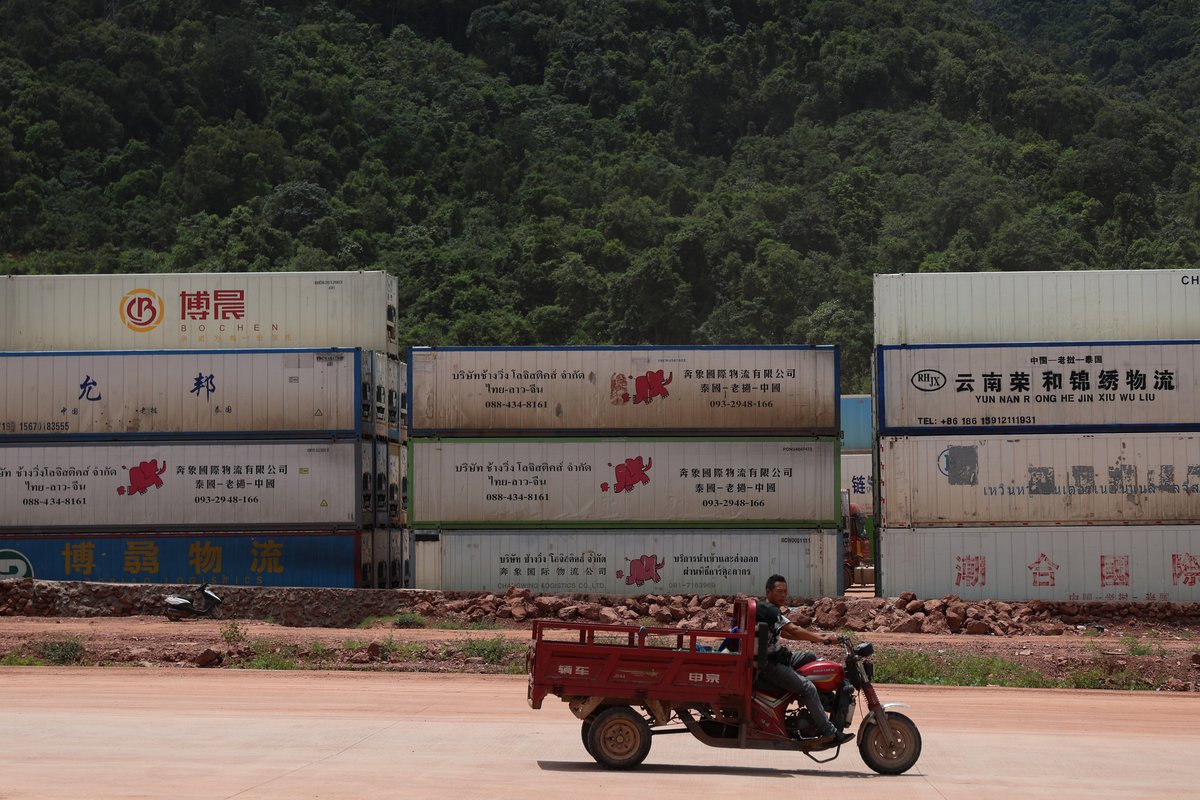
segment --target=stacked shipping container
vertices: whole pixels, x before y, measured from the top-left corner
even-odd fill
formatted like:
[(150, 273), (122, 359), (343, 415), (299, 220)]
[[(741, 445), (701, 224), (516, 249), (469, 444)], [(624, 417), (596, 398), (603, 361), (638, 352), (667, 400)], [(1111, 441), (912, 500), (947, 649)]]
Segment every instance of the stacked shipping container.
[(1200, 271), (1168, 271), (876, 276), (876, 380), (883, 590), (890, 595), (909, 589), (930, 597), (951, 592), (973, 598), (1088, 600), (1200, 600), (1200, 504), (1200, 418), (1196, 411), (1200, 390), (1200, 318), (1195, 313)]
[[(265, 273), (261, 274), (29, 277), (0, 278), (0, 390), (0, 557), (9, 576), (149, 582), (206, 581), (228, 584), (355, 586), (393, 580), (388, 530), (400, 526), (400, 510), (389, 503), (389, 439), (399, 439), (401, 371), (396, 343), (396, 284), (384, 273)], [(375, 539), (383, 539), (384, 569), (379, 573)]]
[(874, 435), (871, 395), (843, 395), (840, 400), (841, 444), (840, 467), (841, 490), (847, 501), (847, 510), (861, 513), (867, 525), (858, 535), (865, 537), (868, 554), (859, 558), (851, 574), (855, 584), (873, 585), (875, 569), (873, 565), (874, 543), (873, 521), (874, 513), (874, 468), (873, 449)]
[(409, 352), (412, 483), (410, 519), (415, 535), (417, 586), (453, 590), (502, 590), (515, 584), (541, 591), (603, 593), (756, 592), (772, 571), (789, 575), (794, 593), (831, 593), (837, 589), (837, 352), (834, 347), (614, 348), (414, 348)]

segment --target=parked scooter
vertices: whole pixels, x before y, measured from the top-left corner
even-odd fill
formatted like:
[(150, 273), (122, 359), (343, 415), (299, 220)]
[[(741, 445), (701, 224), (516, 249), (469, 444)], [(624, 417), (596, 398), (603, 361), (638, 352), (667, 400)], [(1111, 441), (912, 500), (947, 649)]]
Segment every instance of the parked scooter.
[(203, 605), (197, 604), (185, 597), (178, 595), (169, 595), (165, 597), (165, 615), (169, 621), (178, 621), (190, 617), (207, 616), (211, 615), (214, 609), (221, 604), (221, 599), (209, 588), (209, 584), (205, 583), (200, 588), (199, 593)]

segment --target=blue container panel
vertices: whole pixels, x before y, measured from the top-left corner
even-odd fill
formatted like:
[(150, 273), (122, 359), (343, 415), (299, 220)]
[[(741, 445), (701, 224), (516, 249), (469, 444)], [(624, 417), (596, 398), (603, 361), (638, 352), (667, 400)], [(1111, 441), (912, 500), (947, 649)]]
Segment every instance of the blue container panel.
[(358, 532), (341, 533), (301, 534), (294, 533), (145, 535), (141, 536), (72, 536), (50, 535), (0, 538), (0, 579), (31, 577), (44, 580), (180, 584), (207, 582), (217, 585), (355, 588), (358, 574)]
[(872, 447), (872, 404), (870, 395), (843, 395), (840, 399), (840, 416), (842, 435), (842, 451), (870, 451)]

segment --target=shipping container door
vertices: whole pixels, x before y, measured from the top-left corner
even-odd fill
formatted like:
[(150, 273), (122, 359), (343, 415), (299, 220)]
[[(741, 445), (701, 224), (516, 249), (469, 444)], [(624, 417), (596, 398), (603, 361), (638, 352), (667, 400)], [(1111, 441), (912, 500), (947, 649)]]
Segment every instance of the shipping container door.
[(400, 525), (402, 521), (402, 499), (401, 495), (402, 459), (402, 447), (397, 443), (389, 442), (387, 446), (388, 450), (388, 462), (387, 473), (388, 481), (387, 496), (388, 522), (393, 525)]
[(374, 353), (364, 349), (360, 354), (361, 375), (360, 406), (359, 412), (361, 430), (365, 433), (372, 431), (374, 422)]
[(390, 548), (392, 576), (391, 585), (394, 588), (411, 588), (411, 544), (409, 532), (405, 529), (397, 527), (390, 529), (391, 549)]
[(401, 386), (404, 374), (402, 363), (395, 359), (389, 359), (388, 363), (390, 378), (387, 402), (388, 428), (388, 437), (395, 441), (400, 441), (401, 393)]
[(390, 588), (390, 539), (389, 530), (385, 528), (376, 528), (373, 533), (374, 587), (379, 589)]
[(373, 476), (374, 486), (374, 515), (373, 519), (376, 527), (388, 527), (389, 519), (388, 492), (388, 444), (386, 440), (375, 440), (373, 446), (374, 472)]
[(359, 445), (361, 454), (360, 469), (360, 494), (361, 516), (364, 524), (370, 524), (374, 519), (374, 446), (372, 441), (361, 441)]
[(386, 354), (382, 352), (373, 353), (374, 368), (373, 416), (371, 429), (376, 437), (386, 438), (388, 433), (387, 402), (387, 396), (391, 382), (392, 375)]
[(427, 589), (438, 590), (442, 589), (442, 572), (440, 535), (435, 532), (414, 532), (413, 567), (414, 587), (418, 589)]
[(360, 568), (359, 581), (360, 588), (374, 588), (374, 539), (372, 530), (364, 530), (359, 535)]

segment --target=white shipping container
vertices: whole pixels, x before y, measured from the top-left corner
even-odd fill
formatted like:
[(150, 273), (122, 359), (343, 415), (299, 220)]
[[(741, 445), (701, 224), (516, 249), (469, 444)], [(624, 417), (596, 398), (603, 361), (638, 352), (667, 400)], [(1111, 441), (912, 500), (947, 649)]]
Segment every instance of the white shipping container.
[(355, 442), (233, 443), (173, 443), (148, 442), (131, 445), (90, 444), (41, 446), (11, 445), (0, 448), (0, 529), (30, 531), (116, 529), (124, 530), (307, 529), (356, 526), (359, 522), (357, 499), (354, 492), (358, 450)]
[(197, 351), (0, 354), (0, 438), (165, 437), (246, 434), (355, 435), (359, 430), (359, 350), (283, 350)]
[(359, 574), (357, 578), (359, 588), (373, 588), (375, 558), (374, 553), (374, 530), (364, 530), (359, 533)]
[(874, 512), (874, 487), (872, 453), (842, 453), (840, 457), (841, 467), (841, 491), (849, 493), (850, 501), (858, 506), (869, 515)]
[(390, 367), (392, 361), (384, 352), (375, 352), (373, 356), (373, 373), (375, 381), (373, 389), (373, 403), (372, 424), (369, 429), (375, 436), (387, 439), (389, 432), (388, 407), (388, 395), (393, 389), (394, 370)]
[(460, 433), (531, 435), (618, 431), (774, 433), (797, 435), (838, 435), (838, 355), (836, 347), (775, 347), (465, 348), (411, 349), (410, 424), (413, 434)]
[(673, 594), (762, 595), (767, 577), (779, 573), (787, 579), (790, 594), (795, 597), (814, 597), (835, 594), (838, 569), (836, 530), (775, 530), (683, 531), (662, 530), (522, 531), (446, 531), (416, 536), (416, 588), (450, 591), (505, 591), (511, 586), (530, 588), (538, 592), (607, 594), (612, 595)]
[(1091, 271), (881, 274), (874, 277), (875, 345), (947, 343), (1106, 340), (1200, 339), (1200, 270), (1107, 270)]
[(405, 522), (402, 491), (406, 460), (402, 445), (390, 441), (387, 446), (388, 467), (387, 471), (388, 479), (387, 502), (388, 522), (394, 525), (401, 525)]
[(0, 278), (0, 350), (163, 349), (181, 348), (220, 349), (276, 347), (352, 347), (389, 352), (397, 352), (398, 286), (394, 277), (382, 272), (268, 272), (260, 273), (197, 273), (132, 275), (10, 276)]
[(357, 444), (359, 451), (359, 481), (358, 485), (360, 517), (365, 523), (372, 523), (374, 519), (375, 498), (374, 485), (374, 466), (375, 450), (373, 440), (359, 440)]
[(878, 347), (880, 433), (922, 434), (950, 429), (982, 429), (1023, 431), (1145, 427), (1180, 429), (1200, 425), (1200, 342), (1042, 343), (1023, 345), (990, 344), (947, 346)]
[(704, 525), (735, 527), (774, 525), (794, 527), (836, 525), (838, 507), (834, 484), (837, 461), (836, 440), (726, 438), (702, 440), (690, 439), (410, 440), (413, 463), (409, 517), (414, 527), (536, 525), (571, 527), (589, 524), (637, 527)]
[(1163, 525), (1159, 526), (1130, 526), (995, 528), (888, 529), (880, 537), (882, 557), (882, 596), (893, 597), (910, 590), (923, 599), (953, 594), (965, 599), (1089, 601), (1200, 602), (1200, 527)]
[(390, 524), (389, 507), (389, 443), (385, 440), (375, 440), (373, 448), (374, 482), (374, 508), (373, 523), (380, 528), (386, 527)]
[(1141, 434), (1033, 435), (1020, 438), (992, 437), (883, 437), (880, 441), (880, 502), (883, 524), (889, 527), (1000, 525), (1050, 525), (1179, 523), (1200, 521), (1200, 435), (1148, 433)]
[(391, 546), (392, 566), (392, 586), (396, 588), (414, 588), (412, 578), (412, 537), (410, 532), (402, 528), (394, 528), (389, 530)]
[(401, 433), (401, 411), (403, 399), (403, 382), (407, 380), (407, 370), (404, 364), (395, 359), (390, 359), (388, 363), (390, 377), (387, 401), (387, 436), (396, 441), (403, 441)]
[(371, 351), (360, 350), (360, 408), (361, 430), (366, 431), (372, 431), (374, 422), (374, 389), (376, 384), (374, 373), (375, 354)]
[(390, 546), (390, 531), (384, 528), (376, 528), (373, 532), (373, 564), (371, 588), (390, 588), (390, 565), (391, 561)]

